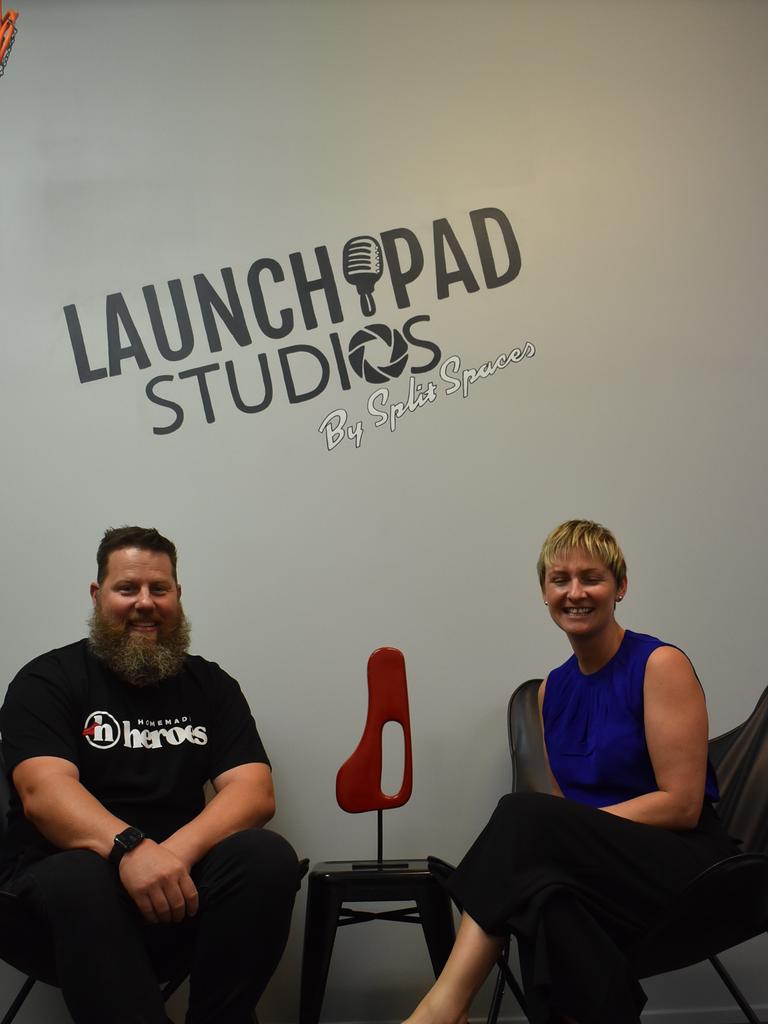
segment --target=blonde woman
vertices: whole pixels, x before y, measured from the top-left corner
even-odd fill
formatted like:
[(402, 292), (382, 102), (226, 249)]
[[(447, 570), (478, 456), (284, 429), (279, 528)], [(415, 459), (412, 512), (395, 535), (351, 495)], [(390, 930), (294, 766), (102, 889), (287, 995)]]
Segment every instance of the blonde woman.
[(637, 1024), (646, 998), (625, 956), (639, 936), (651, 926), (672, 897), (708, 865), (739, 850), (723, 829), (711, 804), (718, 799), (717, 783), (707, 756), (708, 722), (703, 692), (689, 659), (679, 649), (659, 639), (627, 630), (616, 621), (615, 610), (628, 592), (625, 559), (612, 533), (593, 521), (572, 520), (559, 525), (545, 540), (538, 562), (540, 592), (554, 622), (566, 635), (574, 654), (540, 684), (539, 702), (551, 777), (551, 794), (512, 794), (502, 798), (487, 825), (447, 884), (464, 911), (455, 946), (443, 972), (408, 1020), (408, 1024), (465, 1024), (471, 1001), (496, 960), (504, 935), (511, 931), (517, 939), (529, 1018), (533, 1024)]

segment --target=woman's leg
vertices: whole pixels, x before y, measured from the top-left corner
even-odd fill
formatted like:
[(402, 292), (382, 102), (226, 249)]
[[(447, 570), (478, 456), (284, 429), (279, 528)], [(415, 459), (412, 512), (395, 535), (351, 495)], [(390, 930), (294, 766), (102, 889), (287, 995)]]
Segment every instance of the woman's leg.
[(425, 996), (408, 1019), (407, 1024), (462, 1024), (466, 1021), (472, 1000), (491, 970), (500, 953), (504, 939), (484, 932), (475, 921), (465, 913), (462, 918), (453, 949), (443, 970), (433, 986)]
[(637, 1024), (645, 997), (627, 962), (625, 951), (662, 909), (672, 893), (700, 870), (699, 855), (679, 835), (616, 818), (594, 808), (542, 794), (516, 794), (502, 798), (488, 825), (447, 883), (450, 893), (486, 934), (498, 934), (509, 928), (516, 934), (529, 1018), (539, 1024), (567, 1018), (626, 1024)]

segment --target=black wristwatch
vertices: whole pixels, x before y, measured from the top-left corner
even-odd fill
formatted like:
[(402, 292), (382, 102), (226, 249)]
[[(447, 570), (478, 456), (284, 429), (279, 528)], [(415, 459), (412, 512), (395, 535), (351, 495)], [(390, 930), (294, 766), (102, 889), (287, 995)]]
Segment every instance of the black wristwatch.
[(129, 827), (114, 837), (113, 847), (109, 854), (108, 859), (113, 865), (117, 866), (124, 855), (137, 847), (146, 837), (142, 831), (134, 827)]

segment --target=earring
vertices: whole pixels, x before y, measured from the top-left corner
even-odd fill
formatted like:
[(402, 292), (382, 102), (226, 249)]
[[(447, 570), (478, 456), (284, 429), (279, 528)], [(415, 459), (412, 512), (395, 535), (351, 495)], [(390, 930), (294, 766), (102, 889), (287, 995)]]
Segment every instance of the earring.
[(545, 606), (548, 606), (548, 601), (544, 601)]
[(617, 601), (619, 601), (619, 602), (623, 600), (623, 596), (625, 595), (618, 595), (617, 597)]

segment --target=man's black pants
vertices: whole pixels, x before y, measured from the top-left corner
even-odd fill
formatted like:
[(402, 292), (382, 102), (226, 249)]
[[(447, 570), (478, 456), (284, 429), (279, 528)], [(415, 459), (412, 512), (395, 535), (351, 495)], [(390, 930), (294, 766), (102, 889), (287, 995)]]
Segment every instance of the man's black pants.
[(211, 849), (190, 872), (199, 892), (199, 910), (196, 917), (175, 925), (148, 925), (120, 884), (116, 868), (87, 849), (61, 852), (27, 866), (3, 882), (3, 889), (17, 894), (40, 922), (42, 947), (47, 933), (52, 940), (57, 977), (70, 1013), (77, 1024), (165, 1024), (166, 1017), (158, 983), (186, 965), (190, 970), (190, 1000), (186, 1024), (250, 1024), (252, 1011), (278, 963), (287, 940), (294, 899), (301, 877), (293, 848), (277, 833), (255, 828), (234, 834)]

